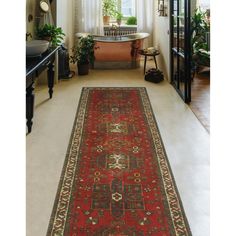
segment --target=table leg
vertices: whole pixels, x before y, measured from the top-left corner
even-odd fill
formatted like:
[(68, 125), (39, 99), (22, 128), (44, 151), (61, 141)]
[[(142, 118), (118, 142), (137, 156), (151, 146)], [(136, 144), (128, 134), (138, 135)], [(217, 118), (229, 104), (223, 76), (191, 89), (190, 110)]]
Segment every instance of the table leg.
[(145, 56), (144, 67), (144, 75), (146, 71), (146, 66), (147, 56)]
[(33, 90), (34, 92), (33, 84), (33, 82), (26, 90), (26, 114), (27, 124), (26, 122), (28, 129), (28, 133), (32, 132), (31, 131), (32, 126), (33, 122), (32, 121), (34, 110), (34, 95)]
[(156, 68), (157, 69), (158, 69), (157, 65), (156, 58), (157, 57), (153, 56)]
[(54, 66), (53, 63), (50, 63), (48, 66), (47, 77), (48, 75), (48, 80), (49, 96), (51, 100), (53, 92), (54, 80), (54, 68), (53, 70)]

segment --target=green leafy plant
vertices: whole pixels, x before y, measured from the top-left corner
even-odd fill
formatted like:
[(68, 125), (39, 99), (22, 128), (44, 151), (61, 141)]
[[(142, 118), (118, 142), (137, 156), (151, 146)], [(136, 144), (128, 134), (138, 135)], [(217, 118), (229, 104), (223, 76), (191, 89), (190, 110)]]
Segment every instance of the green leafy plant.
[(130, 16), (132, 17), (128, 17), (126, 24), (129, 25), (136, 25), (137, 23), (137, 18), (134, 16)]
[(115, 0), (103, 0), (102, 2), (102, 6), (103, 14), (104, 16), (108, 16), (115, 17), (116, 13), (117, 5), (117, 1)]
[(116, 20), (118, 25), (120, 25), (122, 21), (123, 16), (121, 12), (117, 11), (116, 14)]
[(209, 65), (210, 55), (208, 52), (209, 50), (208, 44), (206, 40), (206, 33), (210, 31), (210, 24), (208, 20), (207, 21), (208, 11), (204, 12), (199, 8), (197, 8), (194, 13), (194, 14), (191, 19), (191, 46), (193, 61), (193, 63), (198, 64), (202, 64)]
[(39, 39), (45, 39), (51, 42), (52, 46), (58, 46), (60, 45), (62, 40), (63, 40), (63, 36), (65, 36), (65, 35), (62, 30), (61, 27), (57, 27), (53, 25), (47, 24), (43, 25), (45, 26), (40, 27), (36, 30), (36, 34)]
[(196, 9), (194, 14), (191, 19), (191, 40), (192, 52), (195, 53), (199, 51), (199, 49), (201, 49), (208, 50), (208, 46), (205, 37), (206, 37), (206, 33), (210, 31), (210, 26), (206, 19), (206, 12), (201, 11), (200, 9)]
[(95, 43), (93, 36), (89, 35), (88, 36), (79, 38), (78, 40), (78, 44), (72, 48), (72, 52), (73, 54), (74, 55), (70, 56), (70, 62), (76, 64), (74, 63), (83, 64), (89, 64), (87, 63), (93, 64), (93, 63), (95, 59), (94, 55)]
[(123, 16), (123, 14), (122, 13), (117, 11), (116, 14), (116, 20), (122, 20)]

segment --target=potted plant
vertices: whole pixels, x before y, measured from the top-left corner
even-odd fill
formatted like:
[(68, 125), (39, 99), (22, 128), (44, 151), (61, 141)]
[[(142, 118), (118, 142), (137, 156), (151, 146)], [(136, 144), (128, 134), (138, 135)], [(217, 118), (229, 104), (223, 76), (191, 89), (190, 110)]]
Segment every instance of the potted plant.
[(103, 0), (102, 2), (103, 18), (104, 25), (108, 25), (110, 20), (110, 17), (114, 17), (116, 12), (117, 4), (116, 5), (116, 0)]
[(191, 19), (191, 47), (193, 63), (193, 69), (196, 70), (198, 66), (199, 65), (210, 66), (210, 56), (209, 47), (208, 43), (206, 39), (206, 34), (209, 33), (210, 29), (210, 23), (207, 18), (207, 14), (209, 14), (206, 10), (206, 12), (201, 11), (201, 9), (197, 8), (199, 9), (196, 9), (194, 14)]
[(134, 16), (130, 16), (127, 20), (126, 24), (129, 25), (137, 25), (137, 18)]
[(118, 25), (121, 25), (121, 22), (123, 17), (122, 13), (117, 11), (116, 14), (116, 20)]
[(46, 24), (41, 27), (37, 28), (36, 33), (37, 37), (40, 39), (42, 39), (47, 40), (51, 42), (51, 46), (58, 46), (60, 45), (62, 40), (63, 40), (63, 36), (65, 36), (65, 35), (62, 30), (61, 27), (57, 27), (53, 25), (47, 24)]
[(75, 64), (76, 62), (77, 64), (78, 70), (78, 74), (81, 75), (87, 75), (89, 72), (89, 66), (94, 64), (93, 63), (95, 58), (94, 56), (95, 42), (93, 38), (93, 36), (89, 35), (88, 36), (79, 38), (78, 40), (78, 44), (72, 48), (72, 56), (70, 56), (70, 62)]

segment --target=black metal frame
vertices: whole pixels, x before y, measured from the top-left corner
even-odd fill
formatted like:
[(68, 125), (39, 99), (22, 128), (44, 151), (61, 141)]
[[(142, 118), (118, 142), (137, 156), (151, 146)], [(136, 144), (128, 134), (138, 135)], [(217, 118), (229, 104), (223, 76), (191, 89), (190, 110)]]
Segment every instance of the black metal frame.
[[(191, 102), (191, 79), (192, 81), (191, 74), (191, 34), (190, 30), (191, 10), (191, 0), (185, 0), (184, 3), (184, 52), (180, 51), (179, 39), (180, 37), (180, 27), (179, 20), (180, 22), (179, 13), (179, 9), (180, 5), (179, 4), (180, 0), (171, 0), (170, 3), (170, 44), (171, 78), (171, 82), (174, 87), (179, 94), (186, 103)], [(174, 40), (174, 24), (173, 20), (174, 12), (174, 2), (177, 2), (177, 46), (175, 49), (173, 44)], [(184, 59), (184, 72), (182, 75), (180, 72), (180, 58)], [(177, 57), (177, 75), (175, 74), (174, 67), (174, 55), (178, 56)], [(184, 92), (180, 88), (180, 81), (184, 81)]]

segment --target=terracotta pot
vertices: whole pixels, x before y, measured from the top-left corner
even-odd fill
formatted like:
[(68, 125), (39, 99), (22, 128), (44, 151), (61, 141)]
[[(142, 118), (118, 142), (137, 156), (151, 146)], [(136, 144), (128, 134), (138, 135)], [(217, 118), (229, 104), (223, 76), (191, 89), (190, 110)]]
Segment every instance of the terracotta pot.
[(110, 16), (103, 16), (103, 21), (104, 25), (109, 25), (110, 20)]
[(89, 63), (87, 64), (77, 64), (78, 71), (78, 75), (87, 75), (89, 72)]

